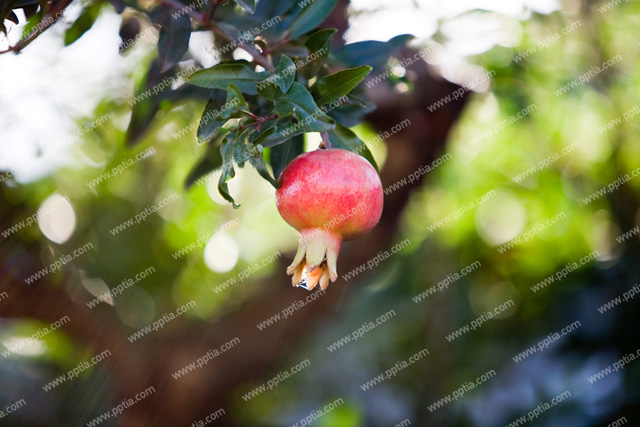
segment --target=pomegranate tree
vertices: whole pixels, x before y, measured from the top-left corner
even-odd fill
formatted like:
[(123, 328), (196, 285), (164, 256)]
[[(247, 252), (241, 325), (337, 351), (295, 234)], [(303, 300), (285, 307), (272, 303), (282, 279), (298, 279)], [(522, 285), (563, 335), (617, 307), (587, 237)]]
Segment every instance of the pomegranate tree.
[(382, 185), (377, 172), (367, 160), (357, 154), (341, 149), (322, 149), (299, 155), (284, 169), (279, 180), (280, 185), (276, 192), (276, 204), (281, 215), (286, 222), (301, 233), (298, 250), (292, 264), (287, 268), (287, 274), (292, 274), (293, 285), (311, 290), (319, 283), (323, 290), (327, 288), (330, 279), (333, 283), (337, 278), (337, 259), (342, 241), (356, 238), (369, 232), (378, 222), (382, 213), (383, 201)]

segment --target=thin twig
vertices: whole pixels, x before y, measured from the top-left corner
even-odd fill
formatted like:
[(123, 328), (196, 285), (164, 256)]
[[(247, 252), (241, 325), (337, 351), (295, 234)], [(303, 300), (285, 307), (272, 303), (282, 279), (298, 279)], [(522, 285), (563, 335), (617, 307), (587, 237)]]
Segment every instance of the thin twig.
[[(63, 15), (62, 11), (73, 1), (71, 0), (64, 0), (57, 4), (58, 8), (53, 8), (41, 19), (36, 27), (26, 38), (21, 40), (15, 45), (7, 49), (0, 52), (2, 54), (13, 51), (13, 52), (18, 53), (37, 38), (41, 34), (47, 29), (57, 22)], [(44, 25), (40, 26), (43, 21)]]
[(272, 46), (264, 50), (263, 54), (269, 54), (271, 53), (282, 46), (286, 44), (291, 40), (289, 36), (287, 35), (280, 41), (276, 43)]
[(248, 127), (254, 126), (258, 131), (262, 125), (267, 122), (275, 119), (278, 118), (278, 114), (268, 115), (270, 116), (261, 117), (257, 116), (252, 113), (245, 111), (245, 113), (249, 113), (250, 116), (256, 120), (256, 122), (250, 123), (237, 127), (234, 131), (239, 131), (244, 129)]

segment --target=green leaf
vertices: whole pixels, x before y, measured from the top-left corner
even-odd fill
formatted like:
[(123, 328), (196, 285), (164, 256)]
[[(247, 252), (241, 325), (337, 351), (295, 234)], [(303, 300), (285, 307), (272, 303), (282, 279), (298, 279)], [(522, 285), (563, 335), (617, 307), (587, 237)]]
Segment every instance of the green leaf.
[(165, 72), (182, 59), (188, 48), (191, 31), (191, 18), (186, 14), (181, 15), (177, 18), (173, 18), (173, 16), (167, 12), (165, 8), (157, 7), (151, 13), (152, 20), (161, 26), (158, 42), (158, 49), (161, 72)]
[(270, 80), (277, 85), (283, 93), (286, 93), (291, 87), (295, 79), (296, 70), (296, 66), (292, 60), (288, 57), (286, 55), (282, 55), (279, 62), (274, 71), (272, 75), (265, 80)]
[(235, 176), (235, 171), (233, 165), (233, 144), (229, 141), (225, 141), (221, 147), (222, 163), (222, 172), (218, 184), (218, 190), (222, 197), (233, 205), (234, 209), (237, 209), (241, 206), (236, 204), (234, 199), (229, 193), (227, 182)]
[(256, 15), (260, 16), (264, 21), (276, 16), (283, 16), (295, 3), (286, 1), (279, 0), (259, 0), (256, 9)]
[(229, 63), (219, 64), (210, 68), (198, 71), (192, 74), (188, 77), (188, 81), (193, 84), (209, 88), (226, 89), (229, 83), (233, 83), (239, 88), (242, 93), (253, 95), (257, 94), (256, 84), (263, 80), (266, 74), (256, 72), (245, 63), (240, 62), (238, 63)]
[(312, 86), (310, 90), (319, 105), (324, 105), (333, 102), (346, 95), (358, 85), (371, 71), (373, 67), (367, 66), (362, 66), (354, 68), (346, 69), (324, 77), (320, 79)]
[(311, 77), (316, 76), (328, 59), (332, 40), (338, 29), (321, 29), (311, 34), (305, 43), (305, 45), (309, 51), (309, 56), (314, 56), (316, 57), (304, 66), (303, 72), (306, 76)]
[(159, 66), (157, 60), (152, 62), (147, 73), (137, 88), (133, 101), (138, 100), (140, 96), (146, 93), (148, 96), (141, 99), (133, 104), (131, 119), (127, 131), (127, 146), (131, 147), (141, 140), (151, 123), (156, 113), (159, 109), (162, 97), (171, 91), (170, 87), (166, 86), (156, 93), (152, 93), (151, 89), (161, 81), (163, 77), (159, 71)]
[(268, 170), (264, 161), (263, 147), (259, 145), (252, 146), (252, 155), (249, 159), (250, 163), (254, 166), (260, 175), (266, 180), (275, 188), (279, 188), (279, 182), (272, 176)]
[(257, 88), (258, 94), (271, 101), (281, 98), (290, 88), (295, 78), (296, 70), (296, 65), (290, 58), (283, 54), (273, 73), (257, 84)]
[(365, 41), (348, 44), (339, 49), (334, 52), (338, 60), (347, 66), (351, 67), (363, 65), (369, 65), (376, 69), (380, 69), (385, 68), (389, 57), (394, 55), (395, 52), (402, 48), (414, 38), (414, 36), (406, 34), (397, 36), (386, 42), (378, 41)]
[(255, 144), (259, 144), (265, 147), (272, 147), (283, 143), (294, 137), (301, 135), (306, 131), (298, 125), (295, 121), (289, 118), (276, 120), (272, 127), (266, 130), (257, 138), (252, 142)]
[(200, 178), (217, 169), (221, 168), (223, 164), (223, 161), (220, 149), (220, 139), (217, 141), (212, 141), (207, 148), (205, 155), (190, 172), (185, 180), (184, 186), (188, 189), (192, 185)]
[(348, 101), (333, 109), (328, 112), (328, 115), (338, 122), (348, 127), (355, 126), (363, 120), (365, 116), (376, 109), (376, 105), (371, 102), (365, 101), (355, 96), (352, 94), (347, 95)]
[(289, 90), (284, 97), (276, 100), (274, 110), (276, 114), (281, 117), (292, 115), (302, 124), (304, 130), (308, 132), (320, 132), (335, 128), (335, 121), (325, 114), (325, 112), (318, 107), (309, 91), (300, 83), (294, 82)]
[(239, 118), (245, 115), (244, 111), (249, 111), (249, 107), (246, 102), (239, 88), (234, 83), (229, 83), (227, 87), (227, 96), (225, 104), (221, 108), (221, 117), (224, 119)]
[(257, 91), (259, 95), (268, 100), (273, 102), (280, 98), (284, 96), (284, 93), (276, 85), (272, 84), (263, 84), (265, 85), (257, 84)]
[(293, 20), (289, 28), (289, 33), (291, 38), (294, 39), (314, 29), (326, 19), (336, 4), (338, 0), (310, 0), (310, 2), (306, 4), (302, 10)]
[(201, 144), (214, 137), (217, 133), (227, 121), (227, 120), (221, 117), (221, 103), (219, 98), (216, 94), (212, 94), (206, 105), (200, 120), (197, 135), (198, 143)]
[(365, 143), (361, 140), (348, 128), (340, 124), (337, 124), (335, 129), (328, 132), (330, 142), (331, 142), (334, 148), (336, 148), (348, 150), (360, 155), (368, 160), (374, 167), (377, 172), (378, 167), (371, 153)]
[(275, 177), (279, 179), (280, 176), (285, 167), (296, 157), (304, 152), (304, 137), (301, 135), (297, 135), (291, 139), (270, 149), (270, 164), (273, 170)]
[(100, 9), (100, 3), (96, 3), (89, 6), (84, 9), (73, 24), (66, 31), (64, 37), (64, 44), (67, 46), (75, 42), (92, 27), (99, 15)]
[(255, 1), (256, 0), (234, 0), (237, 4), (249, 12), (253, 14), (255, 11), (256, 6)]

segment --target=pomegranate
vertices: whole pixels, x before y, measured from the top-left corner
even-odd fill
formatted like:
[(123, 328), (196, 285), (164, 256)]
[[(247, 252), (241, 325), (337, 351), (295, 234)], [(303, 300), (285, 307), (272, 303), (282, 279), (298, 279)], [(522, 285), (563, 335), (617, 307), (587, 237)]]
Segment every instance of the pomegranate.
[(335, 282), (337, 278), (337, 259), (342, 241), (354, 239), (369, 232), (379, 221), (383, 206), (383, 194), (381, 181), (374, 167), (364, 158), (347, 150), (337, 149), (322, 149), (298, 155), (284, 170), (279, 179), (280, 186), (276, 193), (276, 203), (280, 214), (286, 222), (301, 233), (298, 250), (292, 264), (287, 269), (287, 274), (292, 274), (292, 284), (310, 290), (319, 283), (322, 290), (326, 289), (330, 281)]

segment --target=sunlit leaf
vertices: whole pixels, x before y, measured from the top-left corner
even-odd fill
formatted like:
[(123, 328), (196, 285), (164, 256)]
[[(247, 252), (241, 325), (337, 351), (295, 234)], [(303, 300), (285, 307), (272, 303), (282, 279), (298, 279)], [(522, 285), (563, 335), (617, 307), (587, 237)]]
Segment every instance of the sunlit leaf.
[(310, 91), (316, 100), (318, 105), (324, 105), (333, 102), (346, 95), (352, 90), (371, 72), (372, 68), (368, 66), (361, 66), (354, 68), (346, 69), (324, 77), (320, 79), (311, 87)]
[(66, 31), (64, 37), (64, 43), (66, 47), (78, 40), (82, 35), (92, 27), (100, 13), (100, 4), (96, 3), (95, 4), (87, 6), (81, 13), (71, 26)]
[(233, 83), (244, 93), (253, 95), (257, 94), (256, 84), (266, 77), (266, 73), (258, 73), (251, 68), (245, 63), (240, 62), (238, 63), (226, 63), (217, 65), (210, 68), (198, 71), (189, 76), (188, 81), (193, 84), (209, 88), (226, 89), (229, 83)]

